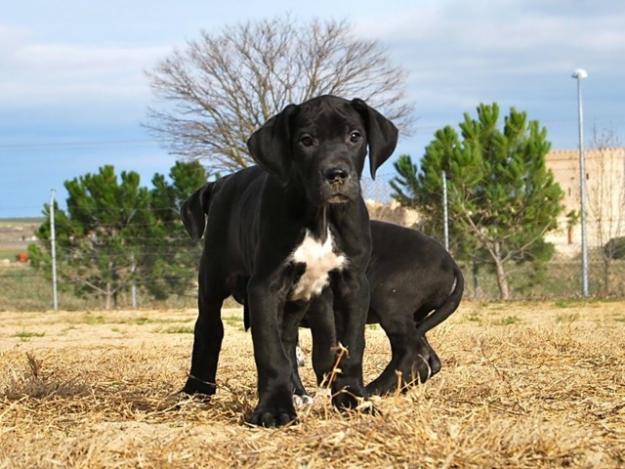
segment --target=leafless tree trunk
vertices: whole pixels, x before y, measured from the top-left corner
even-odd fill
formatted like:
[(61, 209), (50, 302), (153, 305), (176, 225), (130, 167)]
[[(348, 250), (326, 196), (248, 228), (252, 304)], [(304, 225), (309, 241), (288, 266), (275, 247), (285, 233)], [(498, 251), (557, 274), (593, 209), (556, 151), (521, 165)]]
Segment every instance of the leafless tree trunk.
[(594, 128), (591, 146), (591, 158), (589, 158), (589, 169), (592, 170), (588, 193), (589, 218), (596, 231), (597, 253), (598, 251), (602, 264), (602, 294), (608, 296), (611, 292), (610, 278), (612, 260), (614, 253), (609, 251), (608, 241), (613, 238), (625, 235), (625, 150), (619, 148), (619, 142), (614, 132), (610, 130), (604, 130), (600, 131)]
[(511, 291), (509, 279), (509, 264), (515, 259), (527, 254), (533, 243), (543, 238), (544, 234), (552, 228), (550, 224), (545, 225), (534, 237), (529, 239), (525, 244), (504, 252), (502, 247), (507, 240), (514, 233), (510, 233), (496, 237), (489, 236), (486, 231), (480, 227), (480, 223), (473, 218), (476, 214), (471, 213), (462, 203), (458, 203), (459, 211), (459, 217), (455, 219), (457, 223), (463, 223), (476, 239), (479, 245), (487, 251), (495, 267), (496, 278), (501, 300), (507, 300), (511, 298)]
[(112, 298), (113, 294), (112, 285), (110, 280), (107, 280), (106, 284), (105, 293), (105, 309), (108, 310), (112, 309)]
[(209, 166), (215, 170), (232, 171), (246, 166), (252, 162), (245, 143), (251, 133), (270, 117), (292, 102), (297, 103), (319, 95), (332, 94), (350, 98), (359, 97), (378, 107), (405, 132), (410, 131), (413, 106), (405, 100), (404, 85), (406, 74), (403, 69), (391, 64), (383, 48), (375, 41), (355, 39), (345, 21), (315, 21), (303, 25), (287, 16), (258, 22), (252, 22), (230, 26), (217, 35), (203, 31), (198, 40), (190, 41), (184, 49), (175, 51), (147, 73), (157, 102), (149, 109), (147, 126), (161, 138), (172, 153), (188, 157), (206, 159)]
[(474, 299), (479, 299), (481, 296), (481, 290), (479, 286), (478, 275), (478, 263), (476, 257), (472, 255), (471, 260), (471, 272), (473, 288)]
[[(62, 272), (62, 278), (69, 283), (79, 285), (83, 288), (92, 292), (100, 298), (105, 309), (109, 310), (117, 307), (120, 291), (126, 289), (131, 282), (132, 276), (132, 268), (124, 262), (120, 263), (119, 260), (108, 259), (107, 265), (107, 269), (105, 274), (99, 271), (97, 267), (83, 264), (76, 264), (76, 259), (85, 255), (95, 263), (98, 252), (93, 245), (90, 254), (84, 244), (81, 251), (77, 249), (70, 255), (75, 256), (74, 263), (69, 262)], [(85, 241), (85, 245), (91, 242), (95, 243), (97, 238), (94, 238), (89, 241)], [(65, 257), (65, 262), (69, 259)]]
[(507, 273), (504, 264), (504, 260), (501, 255), (499, 243), (495, 242), (493, 249), (492, 257), (495, 264), (496, 272), (497, 283), (500, 291), (501, 299), (506, 300), (510, 300), (510, 290)]

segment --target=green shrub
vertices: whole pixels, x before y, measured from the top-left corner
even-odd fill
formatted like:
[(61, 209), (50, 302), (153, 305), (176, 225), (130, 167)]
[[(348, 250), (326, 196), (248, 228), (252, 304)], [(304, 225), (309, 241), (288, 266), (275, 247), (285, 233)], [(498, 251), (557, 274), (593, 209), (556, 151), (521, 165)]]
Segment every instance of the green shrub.
[(617, 237), (609, 240), (604, 246), (604, 255), (609, 258), (618, 260), (619, 259), (625, 259), (625, 237)]

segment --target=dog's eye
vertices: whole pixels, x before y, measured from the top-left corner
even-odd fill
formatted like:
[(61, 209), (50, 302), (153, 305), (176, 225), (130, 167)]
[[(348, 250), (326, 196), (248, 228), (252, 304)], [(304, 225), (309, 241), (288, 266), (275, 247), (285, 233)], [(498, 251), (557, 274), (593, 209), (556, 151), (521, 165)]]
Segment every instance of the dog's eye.
[(361, 138), (361, 133), (358, 131), (352, 131), (350, 135), (350, 141), (353, 143), (357, 143)]
[(314, 142), (313, 138), (309, 135), (304, 135), (300, 137), (299, 141), (303, 146), (308, 147), (312, 146), (314, 143)]

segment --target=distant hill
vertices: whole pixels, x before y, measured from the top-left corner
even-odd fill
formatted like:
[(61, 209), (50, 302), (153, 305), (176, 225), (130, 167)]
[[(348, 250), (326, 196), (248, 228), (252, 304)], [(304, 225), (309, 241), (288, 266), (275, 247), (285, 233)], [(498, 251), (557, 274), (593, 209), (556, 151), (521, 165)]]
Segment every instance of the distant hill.
[(13, 218), (0, 218), (0, 259), (8, 259), (13, 260), (18, 252), (24, 251), (28, 245), (36, 240), (34, 236), (35, 231), (43, 221), (43, 217), (15, 217)]
[(45, 218), (42, 217), (24, 217), (2, 218), (0, 216), (0, 224), (41, 224)]

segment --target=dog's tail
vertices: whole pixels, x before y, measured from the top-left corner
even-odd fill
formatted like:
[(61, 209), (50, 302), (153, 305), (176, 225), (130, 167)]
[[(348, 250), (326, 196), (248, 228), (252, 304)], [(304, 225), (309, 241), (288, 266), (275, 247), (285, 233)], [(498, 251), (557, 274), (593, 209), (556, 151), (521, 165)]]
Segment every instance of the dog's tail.
[(181, 217), (186, 230), (193, 240), (196, 241), (200, 239), (204, 233), (206, 221), (206, 217), (210, 204), (211, 198), (215, 191), (216, 186), (219, 181), (215, 181), (206, 184), (192, 194), (183, 204), (181, 208)]
[(454, 263), (455, 285), (453, 290), (444, 302), (424, 319), (417, 327), (417, 334), (420, 335), (424, 334), (448, 318), (459, 306), (464, 290), (464, 278), (462, 273), (458, 266)]

